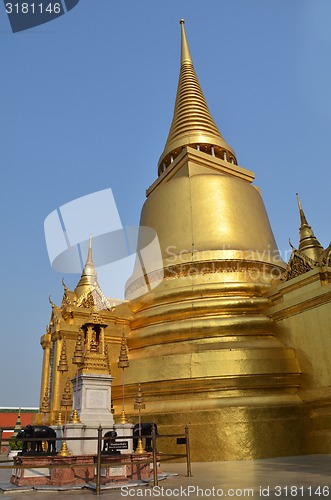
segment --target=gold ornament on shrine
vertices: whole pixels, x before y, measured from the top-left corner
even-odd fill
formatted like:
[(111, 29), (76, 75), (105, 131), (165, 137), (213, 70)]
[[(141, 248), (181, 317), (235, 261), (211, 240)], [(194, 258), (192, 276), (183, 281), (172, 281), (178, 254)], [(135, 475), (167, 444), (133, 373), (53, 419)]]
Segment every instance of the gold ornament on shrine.
[(81, 365), (83, 364), (84, 356), (82, 336), (83, 331), (80, 327), (78, 334), (76, 343), (75, 348), (74, 355), (72, 359), (73, 364)]
[(62, 346), (59, 363), (57, 369), (59, 371), (63, 373), (64, 372), (68, 371), (68, 363), (66, 349), (66, 341), (64, 337), (63, 341)]
[(43, 398), (41, 408), (41, 413), (49, 413), (50, 409), (49, 402), (48, 389), (46, 389)]

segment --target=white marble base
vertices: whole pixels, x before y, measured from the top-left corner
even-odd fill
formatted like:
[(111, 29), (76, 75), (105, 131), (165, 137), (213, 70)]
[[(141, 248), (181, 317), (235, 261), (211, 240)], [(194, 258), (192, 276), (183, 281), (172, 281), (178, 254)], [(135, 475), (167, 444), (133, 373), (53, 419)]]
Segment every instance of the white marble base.
[[(97, 448), (98, 426), (93, 426), (81, 424), (67, 424), (66, 429), (66, 438), (89, 438), (91, 437), (95, 439), (81, 440), (74, 440), (68, 439), (66, 440), (67, 444), (69, 450), (72, 455), (82, 455), (97, 454)], [(104, 436), (106, 432), (113, 430), (113, 426), (109, 427), (102, 428), (102, 436)], [(103, 448), (103, 441), (102, 446)]]
[[(114, 427), (118, 438), (123, 437), (123, 439), (118, 440), (121, 441), (127, 441), (128, 443), (128, 449), (126, 450), (120, 450), (121, 454), (129, 453), (133, 453), (133, 432), (134, 424), (127, 423), (125, 424), (115, 424)], [(125, 437), (128, 437), (131, 436), (131, 439), (125, 439)]]
[(87, 426), (98, 427), (100, 425), (104, 428), (113, 427), (114, 421), (111, 411), (111, 383), (113, 379), (110, 375), (98, 374), (80, 374), (77, 381), (75, 377), (72, 381), (73, 387), (74, 399), (79, 416), (81, 422)]

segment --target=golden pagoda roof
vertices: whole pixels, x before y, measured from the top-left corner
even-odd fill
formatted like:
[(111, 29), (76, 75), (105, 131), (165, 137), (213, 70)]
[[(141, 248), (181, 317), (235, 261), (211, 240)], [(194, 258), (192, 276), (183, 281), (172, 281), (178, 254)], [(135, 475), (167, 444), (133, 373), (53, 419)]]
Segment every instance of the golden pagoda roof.
[(91, 285), (94, 286), (97, 282), (97, 277), (93, 261), (92, 254), (92, 238), (90, 235), (90, 240), (87, 258), (81, 277), (75, 289), (75, 291), (78, 296), (82, 295), (86, 290), (91, 291)]
[(322, 246), (315, 236), (313, 231), (311, 227), (308, 223), (306, 217), (302, 208), (301, 202), (298, 193), (297, 195), (297, 199), (300, 216), (300, 241), (298, 251), (317, 263), (320, 259), (323, 250)]
[(192, 146), (197, 148), (233, 163), (237, 164), (235, 154), (231, 147), (227, 144), (218, 129), (211, 115), (193, 66), (185, 31), (183, 18), (181, 21), (181, 65), (173, 118), (169, 133), (164, 150), (159, 161), (159, 175), (167, 167), (180, 152), (184, 146)]
[(296, 193), (300, 217), (300, 235), (299, 248), (297, 249), (290, 243), (292, 248), (292, 252), (287, 266), (287, 270), (283, 278), (285, 282), (303, 274), (317, 267), (330, 266), (331, 264), (331, 243), (325, 250), (315, 236), (311, 227), (308, 223), (298, 194)]
[(91, 308), (95, 307), (99, 310), (104, 309), (111, 309), (112, 306), (107, 298), (103, 293), (99, 285), (92, 255), (92, 237), (90, 236), (89, 248), (86, 262), (80, 279), (74, 291), (75, 297), (71, 299), (69, 291), (65, 289), (66, 302), (73, 300), (75, 305), (79, 307), (84, 307)]

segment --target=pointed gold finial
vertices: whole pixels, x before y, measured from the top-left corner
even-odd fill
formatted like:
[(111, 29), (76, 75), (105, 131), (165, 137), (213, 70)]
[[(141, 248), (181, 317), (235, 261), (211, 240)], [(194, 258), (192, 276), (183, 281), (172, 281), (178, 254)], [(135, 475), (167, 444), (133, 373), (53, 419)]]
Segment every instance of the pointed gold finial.
[(296, 193), (297, 200), (300, 216), (301, 225), (305, 224), (308, 225), (304, 212), (302, 208), (301, 199), (300, 201), (299, 195), (300, 194)]
[(97, 280), (97, 276), (93, 260), (92, 251), (92, 235), (90, 234), (89, 240), (89, 244), (86, 262), (80, 279), (75, 289), (75, 293), (79, 296), (82, 295), (91, 290), (91, 286), (94, 288), (99, 286)]
[(300, 241), (298, 250), (316, 263), (319, 262), (320, 257), (322, 252), (323, 252), (323, 248), (315, 236), (313, 231), (311, 227), (308, 223), (304, 212), (302, 206), (298, 193), (296, 193), (297, 200), (300, 216)]
[(92, 263), (93, 265), (92, 254), (92, 234), (90, 234), (89, 241), (89, 246), (88, 250), (87, 263)]
[(185, 23), (184, 19), (180, 19), (181, 29), (181, 64), (187, 63), (192, 64), (192, 61), (188, 44), (184, 25)]
[(175, 105), (173, 118), (166, 144), (163, 152), (160, 158), (158, 171), (160, 175), (170, 164), (181, 151), (183, 147), (188, 146), (194, 147), (232, 163), (237, 164), (235, 154), (231, 147), (228, 145), (220, 133), (212, 117), (207, 104), (194, 69), (186, 36), (183, 19), (181, 19), (181, 65)]

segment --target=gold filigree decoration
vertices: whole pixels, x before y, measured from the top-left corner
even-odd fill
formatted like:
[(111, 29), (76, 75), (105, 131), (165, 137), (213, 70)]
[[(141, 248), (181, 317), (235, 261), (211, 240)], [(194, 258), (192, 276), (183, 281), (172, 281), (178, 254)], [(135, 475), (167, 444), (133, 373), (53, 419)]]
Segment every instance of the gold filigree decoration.
[(303, 258), (305, 257), (299, 255), (297, 251), (292, 253), (288, 266), (287, 272), (285, 277), (285, 281), (286, 281), (290, 280), (307, 272), (313, 269), (314, 265), (307, 262), (309, 258)]

